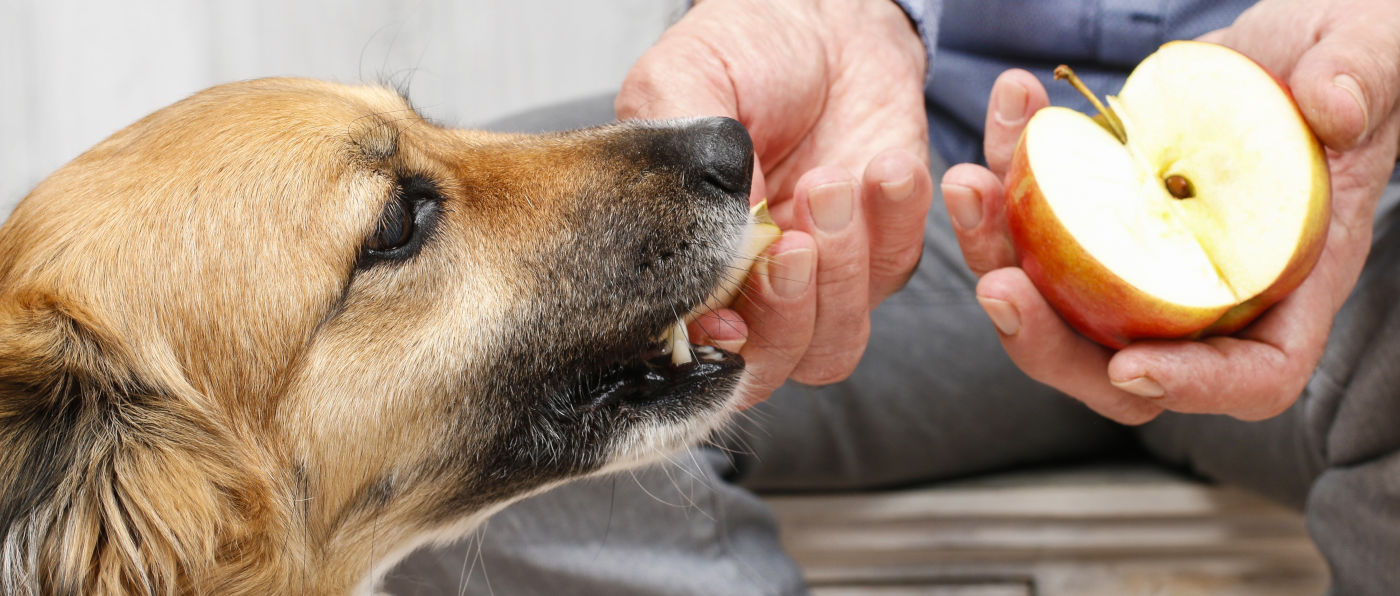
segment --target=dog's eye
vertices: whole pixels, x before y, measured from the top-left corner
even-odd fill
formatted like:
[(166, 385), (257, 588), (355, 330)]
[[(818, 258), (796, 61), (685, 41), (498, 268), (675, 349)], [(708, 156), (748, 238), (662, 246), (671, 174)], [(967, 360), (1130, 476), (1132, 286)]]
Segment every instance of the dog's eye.
[(422, 247), (424, 237), (436, 221), (442, 199), (432, 182), (420, 177), (408, 177), (400, 180), (394, 194), (386, 204), (380, 215), (376, 228), (366, 239), (363, 245), (363, 263), (387, 260), (401, 260), (413, 256)]
[(365, 244), (365, 248), (372, 252), (387, 252), (405, 246), (412, 238), (415, 227), (414, 214), (414, 206), (402, 197), (397, 197), (388, 203), (381, 215), (377, 228)]

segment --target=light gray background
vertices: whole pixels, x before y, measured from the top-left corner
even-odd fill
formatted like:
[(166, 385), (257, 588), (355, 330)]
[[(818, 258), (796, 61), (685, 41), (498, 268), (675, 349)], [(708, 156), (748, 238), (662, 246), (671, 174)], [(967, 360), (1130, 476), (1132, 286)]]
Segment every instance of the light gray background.
[(0, 0), (0, 218), (4, 218), (38, 181), (88, 147), (153, 110), (215, 83), (267, 76), (305, 76), (351, 82), (406, 82), (413, 100), (427, 116), (445, 124), (467, 126), (532, 107), (615, 89), (631, 64), (681, 12), (685, 0), (185, 0)]

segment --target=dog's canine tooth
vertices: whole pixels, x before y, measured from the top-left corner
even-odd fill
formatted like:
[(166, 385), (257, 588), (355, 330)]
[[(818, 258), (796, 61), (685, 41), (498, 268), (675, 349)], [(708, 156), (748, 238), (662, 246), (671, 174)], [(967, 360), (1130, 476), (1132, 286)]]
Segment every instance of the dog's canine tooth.
[(686, 322), (682, 319), (677, 319), (675, 324), (668, 333), (670, 341), (672, 364), (678, 366), (691, 363), (693, 360)]

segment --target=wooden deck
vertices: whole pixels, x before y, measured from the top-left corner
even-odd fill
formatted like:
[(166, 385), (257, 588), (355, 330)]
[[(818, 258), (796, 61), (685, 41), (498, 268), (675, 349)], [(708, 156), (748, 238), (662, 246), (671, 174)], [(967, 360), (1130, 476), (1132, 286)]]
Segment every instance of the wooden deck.
[(1146, 467), (1121, 466), (1028, 473), (907, 490), (864, 494), (769, 497), (784, 527), (784, 544), (802, 565), (816, 596), (1115, 596), (1142, 595), (1281, 596), (1322, 594), (1328, 582), (1325, 565), (1306, 535), (1300, 514), (1237, 490), (1206, 485)]

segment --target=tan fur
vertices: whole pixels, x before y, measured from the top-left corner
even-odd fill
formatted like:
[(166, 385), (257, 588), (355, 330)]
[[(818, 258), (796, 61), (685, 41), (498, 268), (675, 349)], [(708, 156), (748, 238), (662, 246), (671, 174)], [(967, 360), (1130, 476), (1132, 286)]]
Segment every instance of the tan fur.
[[(570, 222), (598, 193), (579, 189), (617, 187), (638, 198), (676, 193), (667, 184), (597, 147), (614, 132), (530, 138), (446, 129), (428, 124), (391, 90), (299, 80), (260, 80), (213, 88), (141, 120), (85, 153), (39, 185), (0, 230), (0, 473), (55, 474), (57, 484), (0, 535), (0, 589), (62, 594), (340, 594), (368, 588), (374, 574), (430, 533), (468, 526), (510, 500), (563, 479), (540, 472), (538, 481), (457, 509), (452, 520), (424, 517), (458, 494), (466, 468), (493, 465), (509, 439), (502, 421), (532, 407), (505, 391), (486, 395), (478, 389), (502, 385), (500, 365), (515, 348), (502, 337), (543, 344), (593, 342), (565, 328), (521, 331), (522, 298), (565, 291), (588, 278), (558, 278), (571, 246), (588, 233)], [(432, 249), (395, 267), (356, 267), (360, 251), (400, 173), (430, 175), (446, 200)], [(695, 413), (708, 421), (682, 433), (687, 441), (704, 432), (723, 408)], [(0, 505), (22, 503), (28, 487), (17, 481)], [(550, 464), (549, 448), (529, 460)], [(542, 431), (533, 444), (552, 444)], [(665, 205), (650, 208), (664, 221)]]

